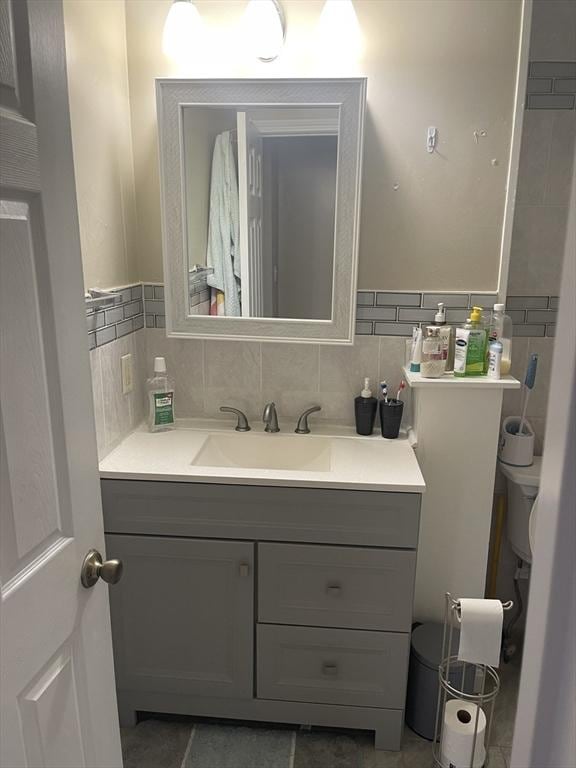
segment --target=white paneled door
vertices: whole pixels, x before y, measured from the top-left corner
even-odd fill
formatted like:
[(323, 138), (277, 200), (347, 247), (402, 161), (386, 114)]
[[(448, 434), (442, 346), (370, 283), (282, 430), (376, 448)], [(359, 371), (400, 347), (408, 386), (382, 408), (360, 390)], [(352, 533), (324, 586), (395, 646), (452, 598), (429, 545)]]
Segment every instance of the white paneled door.
[(93, 547), (105, 553), (83, 297), (83, 285), (70, 132), (61, 0), (0, 0), (0, 449), (1, 704), (0, 767), (103, 768), (122, 766), (114, 682), (107, 585), (100, 580), (90, 589), (81, 586), (80, 573), (85, 554)]
[(239, 218), (241, 269), (241, 291), (242, 317), (264, 317), (263, 269), (263, 247), (262, 238), (263, 216), (263, 141), (258, 129), (250, 119), (249, 113), (238, 111), (237, 116), (239, 198)]

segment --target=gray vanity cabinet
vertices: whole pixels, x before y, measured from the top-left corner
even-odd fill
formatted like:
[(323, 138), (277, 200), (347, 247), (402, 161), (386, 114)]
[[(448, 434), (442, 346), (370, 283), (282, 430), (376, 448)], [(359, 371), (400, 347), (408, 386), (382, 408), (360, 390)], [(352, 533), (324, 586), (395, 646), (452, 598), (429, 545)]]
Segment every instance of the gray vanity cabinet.
[(121, 690), (204, 696), (221, 696), (251, 699), (253, 690), (253, 644), (254, 544), (245, 542), (124, 535), (107, 535), (107, 549), (124, 562), (124, 576), (111, 592), (111, 604), (117, 683)]
[(403, 725), (420, 507), (420, 494), (305, 488), (242, 486), (197, 483), (106, 479), (101, 482), (108, 555), (124, 560), (124, 577), (110, 592), (114, 648), (120, 716), (124, 725), (133, 722), (136, 711), (157, 712), (375, 730), (377, 748), (399, 750)]

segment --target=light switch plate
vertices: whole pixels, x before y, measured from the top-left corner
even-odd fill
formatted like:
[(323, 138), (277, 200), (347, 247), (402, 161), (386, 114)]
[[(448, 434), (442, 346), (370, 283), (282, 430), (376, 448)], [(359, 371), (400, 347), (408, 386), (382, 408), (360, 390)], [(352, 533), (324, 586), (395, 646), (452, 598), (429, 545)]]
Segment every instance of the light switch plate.
[(132, 354), (127, 354), (121, 357), (122, 392), (126, 395), (133, 391), (133, 373)]

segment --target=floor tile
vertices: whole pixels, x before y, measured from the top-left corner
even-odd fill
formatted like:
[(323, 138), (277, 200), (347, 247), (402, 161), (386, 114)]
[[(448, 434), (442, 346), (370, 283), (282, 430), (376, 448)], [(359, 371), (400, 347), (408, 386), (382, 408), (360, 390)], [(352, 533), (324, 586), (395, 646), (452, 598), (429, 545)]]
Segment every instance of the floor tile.
[(508, 664), (503, 664), (499, 670), (501, 685), (500, 691), (495, 703), (491, 737), (491, 744), (503, 747), (511, 747), (512, 743), (517, 701), (520, 676), (520, 658), (515, 658)]
[(121, 728), (121, 734), (124, 768), (181, 768), (182, 763), (189, 740), (193, 724), (187, 722), (151, 719), (143, 721), (133, 728)]
[(432, 768), (433, 764), (432, 743), (420, 738), (419, 740), (407, 740), (403, 742), (401, 754), (402, 758), (399, 764), (400, 768)]
[(354, 737), (330, 731), (320, 732), (297, 732), (294, 768), (362, 768), (362, 759), (361, 750), (358, 742)]
[(506, 768), (506, 762), (501, 748), (497, 747), (490, 747), (489, 752), (489, 768)]
[(290, 764), (294, 732), (289, 730), (279, 730), (263, 728), (197, 724), (187, 758), (182, 768), (290, 768)]

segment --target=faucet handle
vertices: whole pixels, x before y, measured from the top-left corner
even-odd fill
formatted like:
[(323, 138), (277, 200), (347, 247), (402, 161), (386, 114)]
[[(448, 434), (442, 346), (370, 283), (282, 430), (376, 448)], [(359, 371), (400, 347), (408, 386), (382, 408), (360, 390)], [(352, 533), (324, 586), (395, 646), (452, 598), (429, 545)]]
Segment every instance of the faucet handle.
[(308, 416), (313, 413), (321, 410), (320, 406), (316, 405), (304, 411), (299, 418), (295, 433), (300, 434), (309, 434), (311, 430), (310, 430), (308, 422)]
[(240, 410), (232, 407), (226, 406), (221, 406), (220, 409), (221, 412), (227, 412), (234, 413), (237, 417), (237, 424), (235, 430), (239, 432), (246, 432), (251, 430), (246, 415)]

